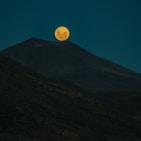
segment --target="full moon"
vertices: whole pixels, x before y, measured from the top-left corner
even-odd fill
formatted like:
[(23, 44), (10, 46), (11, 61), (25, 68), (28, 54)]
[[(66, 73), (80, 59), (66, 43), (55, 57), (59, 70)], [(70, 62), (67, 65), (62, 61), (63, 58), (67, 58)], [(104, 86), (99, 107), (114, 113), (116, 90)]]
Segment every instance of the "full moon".
[(56, 39), (60, 41), (64, 41), (68, 39), (70, 35), (70, 32), (68, 28), (64, 26), (60, 26), (58, 27), (57, 27), (54, 34)]

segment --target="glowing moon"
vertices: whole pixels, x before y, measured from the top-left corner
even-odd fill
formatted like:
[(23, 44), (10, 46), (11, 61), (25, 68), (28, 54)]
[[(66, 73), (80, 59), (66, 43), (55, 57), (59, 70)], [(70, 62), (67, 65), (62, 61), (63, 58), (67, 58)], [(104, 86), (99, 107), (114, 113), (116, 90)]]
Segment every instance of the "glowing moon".
[(70, 35), (70, 32), (68, 28), (64, 26), (61, 26), (57, 28), (56, 29), (54, 34), (56, 39), (60, 41), (64, 41), (68, 39)]

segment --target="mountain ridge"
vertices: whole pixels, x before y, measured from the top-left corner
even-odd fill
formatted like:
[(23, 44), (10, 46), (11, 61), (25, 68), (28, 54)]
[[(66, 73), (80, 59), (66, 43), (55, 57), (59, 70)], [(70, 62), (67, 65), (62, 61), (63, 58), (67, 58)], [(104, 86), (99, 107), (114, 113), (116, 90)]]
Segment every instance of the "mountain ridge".
[(125, 68), (120, 65), (107, 60), (97, 56), (85, 50), (71, 42), (67, 41), (59, 42), (53, 42), (39, 39), (35, 38), (31, 38), (21, 43), (1, 51), (0, 53), (15, 60), (44, 75), (52, 79), (67, 81), (69, 81), (80, 87), (93, 92), (97, 90), (101, 90), (126, 89), (140, 89), (141, 81), (141, 74), (137, 73)]

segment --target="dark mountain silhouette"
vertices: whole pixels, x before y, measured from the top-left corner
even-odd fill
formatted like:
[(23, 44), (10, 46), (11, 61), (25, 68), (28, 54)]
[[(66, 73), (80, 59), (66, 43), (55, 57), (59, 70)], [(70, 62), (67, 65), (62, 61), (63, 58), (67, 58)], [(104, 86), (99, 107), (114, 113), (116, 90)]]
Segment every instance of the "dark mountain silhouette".
[[(120, 96), (117, 100), (104, 98), (99, 98), (72, 85), (68, 84), (58, 81), (51, 80), (35, 72), (28, 69), (15, 61), (11, 60), (4, 56), (0, 55), (0, 140), (3, 141), (128, 141), (140, 141), (141, 137), (141, 117), (140, 119), (141, 109), (140, 111), (141, 106), (140, 102), (141, 96), (139, 92), (131, 92), (127, 93), (123, 92), (112, 93), (113, 96), (117, 94)], [(132, 101), (136, 101), (135, 103)]]
[(141, 74), (138, 74), (119, 65), (94, 55), (74, 44), (70, 42), (66, 41), (62, 42), (52, 42), (34, 38), (32, 38), (21, 43), (1, 51), (2, 54), (13, 59), (42, 74), (52, 79), (59, 80), (67, 81), (71, 82), (84, 89), (92, 92), (104, 90), (104, 91), (113, 90), (113, 91), (120, 90), (141, 90)]

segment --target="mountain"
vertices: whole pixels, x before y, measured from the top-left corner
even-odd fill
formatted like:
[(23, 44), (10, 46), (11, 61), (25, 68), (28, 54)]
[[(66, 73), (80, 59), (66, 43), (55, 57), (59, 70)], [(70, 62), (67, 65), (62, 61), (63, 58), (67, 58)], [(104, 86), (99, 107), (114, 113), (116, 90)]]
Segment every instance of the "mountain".
[[(141, 122), (140, 118), (141, 110), (141, 105), (140, 103), (141, 97), (140, 93), (130, 91), (130, 95), (124, 92), (118, 92), (118, 95), (122, 94), (122, 99), (125, 105), (121, 104), (121, 100), (115, 101), (108, 99), (104, 98), (100, 98), (82, 90), (71, 84), (53, 80), (45, 77), (40, 74), (35, 72), (8, 58), (0, 54), (0, 140), (3, 141), (128, 141), (141, 141)], [(129, 100), (131, 96), (138, 96), (138, 100), (134, 103)], [(125, 103), (127, 99), (128, 105)], [(138, 103), (138, 105), (134, 104)]]
[(78, 86), (88, 91), (94, 92), (97, 91), (106, 91), (113, 90), (111, 91), (124, 90), (141, 90), (141, 74), (138, 74), (119, 65), (112, 62), (99, 57), (90, 53), (71, 42), (66, 41), (62, 42), (52, 42), (34, 38), (31, 38), (21, 43), (3, 50), (0, 53), (15, 60), (16, 61), (21, 63), (34, 70), (39, 73), (40, 73), (49, 78), (57, 80), (64, 80), (62, 81), (73, 83)]

